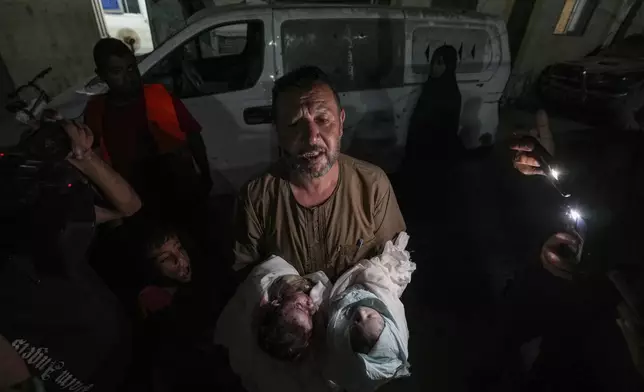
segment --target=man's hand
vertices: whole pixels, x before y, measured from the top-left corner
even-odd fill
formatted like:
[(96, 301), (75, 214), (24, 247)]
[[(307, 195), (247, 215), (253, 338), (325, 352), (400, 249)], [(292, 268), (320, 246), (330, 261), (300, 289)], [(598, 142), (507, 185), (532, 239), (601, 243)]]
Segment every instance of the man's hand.
[(580, 239), (575, 234), (561, 232), (550, 237), (544, 244), (542, 248), (540, 257), (543, 267), (551, 273), (556, 276), (570, 280), (578, 270), (577, 266), (578, 262), (576, 255), (579, 249)]
[(516, 151), (514, 159), (514, 167), (524, 175), (542, 175), (545, 173), (540, 168), (540, 164), (538, 158), (538, 150), (544, 149), (547, 154), (554, 156), (555, 148), (554, 141), (549, 126), (549, 122), (547, 114), (543, 109), (536, 112), (536, 127), (530, 131), (527, 135), (515, 135), (519, 137), (511, 144), (510, 149)]
[(85, 125), (70, 121), (60, 122), (70, 139), (71, 151), (66, 159), (88, 178), (104, 195), (106, 200), (114, 206), (114, 211), (96, 207), (96, 222), (100, 223), (119, 218), (130, 216), (141, 209), (141, 200), (128, 183), (105, 162), (96, 155), (92, 149), (94, 138), (90, 129)]
[(67, 159), (72, 163), (76, 164), (86, 159), (92, 151), (92, 147), (94, 140), (93, 134), (88, 126), (72, 121), (63, 121), (62, 124), (65, 131), (70, 138), (71, 146), (71, 150)]

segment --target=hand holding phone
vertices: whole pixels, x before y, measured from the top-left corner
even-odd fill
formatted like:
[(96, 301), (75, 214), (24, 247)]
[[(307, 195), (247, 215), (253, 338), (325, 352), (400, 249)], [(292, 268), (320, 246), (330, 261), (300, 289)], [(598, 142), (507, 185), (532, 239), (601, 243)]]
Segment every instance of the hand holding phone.
[(581, 244), (580, 238), (574, 233), (561, 232), (555, 234), (548, 239), (544, 244), (541, 251), (541, 262), (544, 268), (556, 276), (568, 279), (572, 279), (579, 269), (579, 260), (578, 255), (580, 254)]

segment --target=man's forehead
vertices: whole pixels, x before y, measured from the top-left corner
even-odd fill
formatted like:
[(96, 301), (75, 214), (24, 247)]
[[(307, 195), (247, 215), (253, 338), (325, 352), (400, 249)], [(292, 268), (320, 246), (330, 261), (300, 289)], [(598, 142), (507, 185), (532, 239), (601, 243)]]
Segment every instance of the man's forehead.
[(131, 56), (128, 55), (124, 56), (112, 55), (108, 57), (106, 65), (109, 67), (120, 67), (127, 66), (135, 62), (135, 59)]
[(288, 107), (304, 105), (311, 106), (323, 106), (323, 107), (335, 105), (336, 101), (335, 96), (331, 88), (325, 84), (319, 83), (307, 88), (294, 87), (283, 92), (278, 100), (282, 100)]

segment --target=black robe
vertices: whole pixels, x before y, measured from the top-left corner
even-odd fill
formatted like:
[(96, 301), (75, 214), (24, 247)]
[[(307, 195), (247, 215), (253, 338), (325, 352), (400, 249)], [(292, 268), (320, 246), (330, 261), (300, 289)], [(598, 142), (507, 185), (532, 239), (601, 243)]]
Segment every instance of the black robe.
[(432, 66), (441, 56), (446, 67), (445, 71), (439, 78), (432, 78), (431, 73), (424, 85), (410, 119), (405, 154), (405, 166), (417, 166), (424, 163), (448, 164), (458, 158), (464, 150), (458, 135), (461, 105), (461, 96), (456, 79), (455, 73), (457, 60), (456, 50), (450, 46), (442, 46), (436, 50), (432, 58)]

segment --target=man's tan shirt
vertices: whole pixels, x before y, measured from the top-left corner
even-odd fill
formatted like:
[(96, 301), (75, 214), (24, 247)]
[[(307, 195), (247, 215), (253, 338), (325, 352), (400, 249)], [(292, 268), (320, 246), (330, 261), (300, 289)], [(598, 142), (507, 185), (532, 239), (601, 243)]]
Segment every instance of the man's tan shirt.
[(373, 257), (381, 251), (386, 241), (391, 240), (400, 232), (405, 230), (405, 224), (389, 180), (381, 169), (373, 165), (341, 154), (339, 158), (339, 180), (331, 197), (319, 206), (308, 208), (299, 205), (292, 194), (288, 179), (288, 171), (280, 164), (276, 164), (266, 173), (246, 185), (240, 192), (237, 208), (235, 227), (235, 269), (238, 270), (263, 260), (273, 254), (280, 256), (289, 262), (303, 275), (323, 270), (332, 282), (350, 266), (363, 259)]

